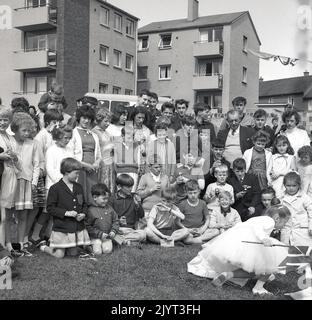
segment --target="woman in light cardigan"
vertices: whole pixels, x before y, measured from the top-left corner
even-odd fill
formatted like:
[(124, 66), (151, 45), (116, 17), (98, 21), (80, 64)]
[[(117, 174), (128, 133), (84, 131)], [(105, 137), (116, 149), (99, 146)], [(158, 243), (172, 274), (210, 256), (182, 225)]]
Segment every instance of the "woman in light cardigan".
[(98, 177), (97, 172), (101, 159), (101, 155), (99, 139), (95, 133), (91, 131), (93, 123), (95, 119), (95, 112), (93, 108), (87, 105), (83, 105), (76, 111), (77, 127), (73, 131), (73, 136), (68, 146), (72, 150), (75, 159), (81, 162), (83, 168), (80, 172), (78, 182), (83, 188), (86, 201), (88, 205), (93, 205), (93, 199), (91, 193), (91, 187), (98, 182)]
[(298, 161), (298, 157), (297, 153), (299, 149), (303, 146), (308, 145), (310, 145), (310, 139), (306, 130), (302, 129), (300, 129), (297, 127), (300, 121), (300, 116), (297, 111), (292, 110), (294, 111), (287, 111), (283, 113), (282, 118), (283, 121), (286, 125), (286, 130), (281, 134), (284, 134), (288, 139), (291, 145), (291, 146), (294, 150), (295, 156)]

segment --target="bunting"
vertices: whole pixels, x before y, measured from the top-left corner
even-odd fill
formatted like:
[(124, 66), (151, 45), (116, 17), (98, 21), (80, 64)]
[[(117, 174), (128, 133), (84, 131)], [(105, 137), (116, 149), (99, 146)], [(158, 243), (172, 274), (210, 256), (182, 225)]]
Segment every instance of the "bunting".
[[(276, 55), (264, 52), (257, 52), (250, 49), (247, 49), (248, 52), (262, 59), (269, 61), (269, 60), (273, 60), (274, 62), (278, 60), (280, 63), (286, 66), (287, 65), (295, 66), (296, 62), (302, 59), (287, 57), (279, 55)], [(312, 63), (312, 61), (308, 60), (302, 60), (310, 63)]]

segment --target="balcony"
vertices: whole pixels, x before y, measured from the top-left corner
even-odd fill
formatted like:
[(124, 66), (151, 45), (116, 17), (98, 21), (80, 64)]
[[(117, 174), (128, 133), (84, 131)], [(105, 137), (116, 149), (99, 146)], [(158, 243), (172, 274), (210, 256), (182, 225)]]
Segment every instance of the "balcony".
[(14, 70), (24, 72), (41, 71), (56, 70), (57, 53), (54, 51), (46, 49), (47, 50), (31, 51), (18, 51), (14, 52), (13, 60)]
[(48, 6), (36, 7), (26, 7), (14, 9), (13, 18), (13, 27), (18, 29), (22, 31), (34, 31), (44, 29), (51, 29), (56, 27), (57, 21), (57, 8), (49, 5)]
[(207, 42), (209, 41), (195, 41), (193, 44), (193, 56), (196, 57), (222, 57), (223, 55), (224, 47), (224, 43), (221, 41)]
[(222, 90), (223, 84), (223, 76), (220, 74), (216, 74), (212, 75), (194, 75), (193, 80), (193, 90)]

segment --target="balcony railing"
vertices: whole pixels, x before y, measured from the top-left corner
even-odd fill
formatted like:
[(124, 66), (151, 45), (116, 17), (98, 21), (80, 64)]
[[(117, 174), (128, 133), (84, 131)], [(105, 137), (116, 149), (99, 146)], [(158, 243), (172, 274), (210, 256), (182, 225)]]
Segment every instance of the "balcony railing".
[(55, 69), (57, 65), (57, 53), (55, 50), (47, 49), (24, 49), (26, 50), (16, 51), (15, 50), (14, 69), (18, 71), (37, 70), (42, 70)]
[(217, 73), (213, 74), (209, 74), (205, 73), (206, 74), (200, 73), (196, 73), (198, 74), (194, 74), (193, 81), (193, 90), (201, 90), (218, 89), (222, 89), (223, 85), (223, 75)]
[(13, 25), (14, 27), (23, 31), (39, 30), (45, 28), (55, 28), (57, 24), (57, 7), (50, 5), (46, 5), (44, 6), (31, 6), (19, 8), (14, 9)]
[(222, 41), (212, 41), (214, 42), (208, 41), (194, 41), (193, 46), (193, 55), (196, 57), (213, 56), (217, 57), (218, 56), (223, 56), (224, 52), (224, 42)]

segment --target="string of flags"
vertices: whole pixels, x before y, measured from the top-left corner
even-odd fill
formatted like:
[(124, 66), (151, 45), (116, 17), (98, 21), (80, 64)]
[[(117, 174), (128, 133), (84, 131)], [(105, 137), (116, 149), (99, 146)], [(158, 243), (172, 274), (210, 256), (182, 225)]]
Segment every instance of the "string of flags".
[(295, 66), (295, 65), (299, 60), (304, 61), (310, 63), (312, 63), (312, 61), (295, 58), (287, 57), (264, 52), (257, 52), (250, 49), (247, 49), (247, 51), (256, 56), (262, 59), (267, 60), (273, 60), (274, 62), (278, 60), (281, 63), (286, 66), (287, 65)]

